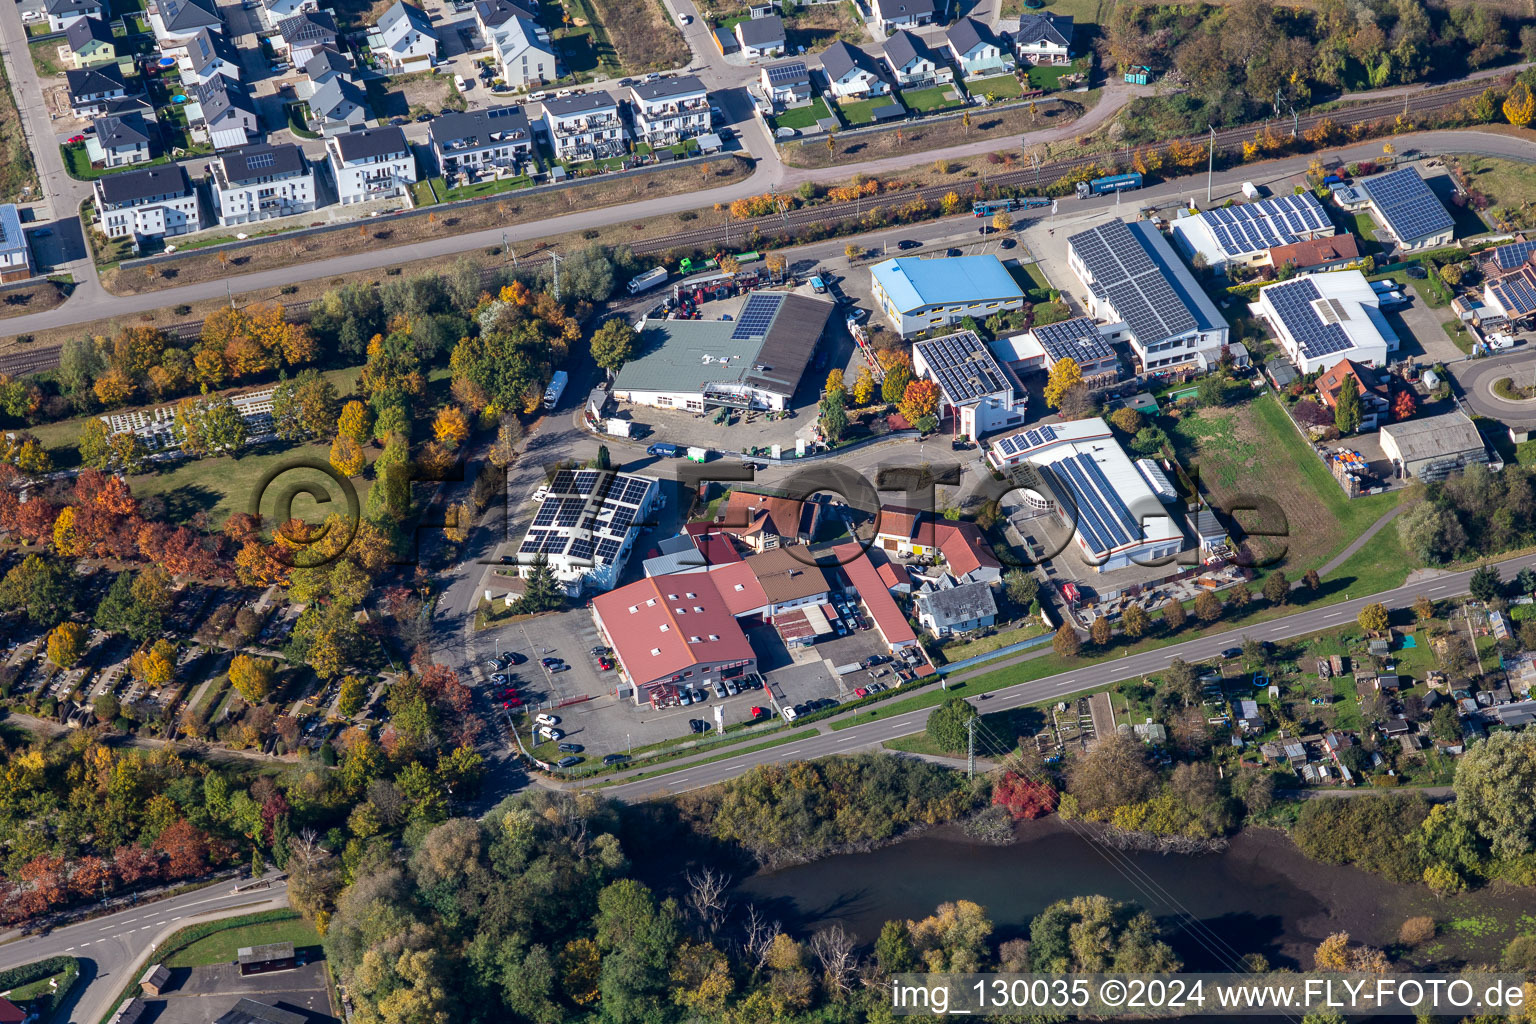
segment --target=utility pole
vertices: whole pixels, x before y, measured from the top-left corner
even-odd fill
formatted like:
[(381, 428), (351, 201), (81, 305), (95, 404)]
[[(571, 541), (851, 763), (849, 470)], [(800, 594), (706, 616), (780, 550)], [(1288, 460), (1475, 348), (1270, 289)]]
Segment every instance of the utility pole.
[(1213, 126), (1208, 123), (1208, 129), (1210, 133), (1210, 141), (1208, 151), (1208, 190), (1207, 201), (1209, 205), (1212, 201), (1214, 145), (1215, 137), (1215, 130)]
[(550, 255), (553, 267), (553, 294), (556, 301), (560, 301), (560, 281), (559, 268), (562, 258), (557, 253), (551, 252)]
[(967, 723), (968, 744), (967, 773), (968, 779), (975, 779), (975, 728), (978, 718), (973, 716)]

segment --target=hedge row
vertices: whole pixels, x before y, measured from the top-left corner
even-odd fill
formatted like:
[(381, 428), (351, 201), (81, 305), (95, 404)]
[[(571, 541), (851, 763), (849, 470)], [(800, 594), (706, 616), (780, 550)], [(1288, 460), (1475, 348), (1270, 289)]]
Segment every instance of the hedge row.
[(60, 955), (10, 969), (0, 971), (0, 991), (8, 991), (63, 972), (67, 967), (76, 963), (76, 957)]

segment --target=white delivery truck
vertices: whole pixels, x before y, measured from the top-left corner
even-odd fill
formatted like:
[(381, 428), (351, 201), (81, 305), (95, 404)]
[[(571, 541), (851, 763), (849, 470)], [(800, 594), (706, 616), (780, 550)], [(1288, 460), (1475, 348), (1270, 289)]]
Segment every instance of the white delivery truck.
[(630, 280), (627, 287), (629, 294), (633, 295), (641, 293), (666, 281), (668, 277), (668, 271), (663, 267), (656, 267)]
[(689, 447), (686, 452), (688, 460), (697, 463), (703, 463), (708, 459), (709, 449), (700, 447)]
[(555, 409), (568, 383), (568, 375), (566, 371), (561, 370), (554, 373), (550, 383), (546, 389), (543, 400), (543, 405), (546, 410), (551, 410)]
[(1242, 193), (1248, 200), (1256, 200), (1260, 198), (1260, 193), (1258, 188), (1251, 182), (1244, 182), (1241, 186)]

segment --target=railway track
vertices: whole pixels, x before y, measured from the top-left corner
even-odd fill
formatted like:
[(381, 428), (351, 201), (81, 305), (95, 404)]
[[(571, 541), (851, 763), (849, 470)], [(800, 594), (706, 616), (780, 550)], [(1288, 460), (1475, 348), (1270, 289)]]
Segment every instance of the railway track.
[[(951, 185), (935, 185), (897, 191), (849, 208), (809, 207), (751, 219), (735, 226), (709, 226), (628, 243), (636, 253), (653, 253), (679, 249), (707, 250), (725, 244), (731, 232), (741, 239), (757, 234), (793, 234), (797, 228), (859, 220), (866, 213), (890, 209), (920, 199), (934, 203), (955, 188)], [(1300, 133), (1330, 119), (1340, 126), (1367, 124), (1405, 112), (1412, 114), (1439, 111), (1483, 92), (1493, 81), (1483, 80), (1409, 96), (1405, 101), (1395, 99), (1361, 103), (1303, 115), (1293, 123)], [(1055, 161), (1033, 168), (1001, 172), (988, 177), (988, 186), (1004, 188), (1034, 186), (1036, 182), (1050, 182), (1105, 158), (1103, 154)], [(53, 345), (0, 355), (0, 373), (17, 376), (42, 372), (59, 366), (61, 346)], [(1225, 149), (1248, 140), (1267, 124), (1286, 132), (1291, 128), (1282, 120), (1272, 120), (1216, 131), (1216, 145)], [(199, 336), (203, 320), (167, 326), (165, 331), (183, 341)], [(290, 319), (307, 319), (311, 302), (307, 300), (284, 305)], [(1179, 141), (1206, 144), (1208, 136), (1188, 136)], [(487, 281), (502, 268), (490, 267), (481, 270)], [(540, 252), (559, 248), (545, 245)]]

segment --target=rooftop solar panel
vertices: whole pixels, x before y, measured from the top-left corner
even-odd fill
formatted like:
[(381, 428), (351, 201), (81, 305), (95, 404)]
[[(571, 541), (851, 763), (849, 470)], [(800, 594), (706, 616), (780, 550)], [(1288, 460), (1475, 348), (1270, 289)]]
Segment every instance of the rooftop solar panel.
[(1039, 428), (1042, 441), (1047, 442), (1052, 442), (1056, 440), (1057, 436), (1055, 429), (1050, 426), (1044, 426)]
[(794, 62), (783, 65), (771, 66), (767, 69), (769, 82), (774, 85), (803, 79), (807, 74), (806, 66), (800, 62)]
[(569, 554), (573, 559), (590, 560), (594, 550), (594, 541), (590, 538), (574, 538), (570, 547)]
[(1378, 212), (1385, 225), (1400, 241), (1409, 242), (1453, 228), (1455, 222), (1421, 176), (1411, 166), (1363, 180), (1359, 184)]
[(1493, 256), (1496, 266), (1502, 270), (1513, 270), (1525, 263), (1530, 256), (1532, 252), (1536, 252), (1536, 239), (1510, 243), (1496, 247), (1493, 251)]
[(554, 494), (564, 494), (571, 493), (575, 474), (568, 470), (562, 470), (556, 473), (549, 486), (550, 492)]
[(782, 293), (759, 293), (750, 295), (738, 315), (736, 325), (731, 334), (732, 340), (743, 340), (760, 337), (766, 334), (782, 303), (783, 297)]
[(598, 543), (595, 554), (596, 560), (603, 563), (611, 563), (617, 556), (622, 546), (619, 541), (611, 539), (603, 539)]
[(1069, 243), (1087, 269), (1094, 286), (1101, 287), (1116, 315), (1126, 322), (1140, 345), (1150, 347), (1198, 329), (1199, 322), (1188, 304), (1171, 286), (1162, 269), (1147, 251), (1145, 242), (1123, 221), (1116, 219), (1070, 237)]
[(1493, 294), (1510, 318), (1524, 317), (1536, 311), (1536, 288), (1525, 273), (1511, 276), (1493, 284), (1491, 288)]

